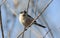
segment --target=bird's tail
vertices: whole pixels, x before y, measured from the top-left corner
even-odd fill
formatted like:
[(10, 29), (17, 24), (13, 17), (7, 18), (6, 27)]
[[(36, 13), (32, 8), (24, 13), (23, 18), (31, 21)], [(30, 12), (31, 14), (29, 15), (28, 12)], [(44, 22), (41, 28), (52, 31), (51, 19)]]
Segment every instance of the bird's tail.
[(33, 23), (43, 28), (47, 28), (46, 27), (40, 24), (36, 23)]

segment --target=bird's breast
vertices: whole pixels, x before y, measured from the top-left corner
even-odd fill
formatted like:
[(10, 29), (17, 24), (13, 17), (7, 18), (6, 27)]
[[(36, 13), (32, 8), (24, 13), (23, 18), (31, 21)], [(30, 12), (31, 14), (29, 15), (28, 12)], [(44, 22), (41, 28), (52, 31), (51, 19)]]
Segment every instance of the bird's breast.
[(22, 23), (24, 22), (24, 17), (20, 15), (19, 18), (19, 22)]

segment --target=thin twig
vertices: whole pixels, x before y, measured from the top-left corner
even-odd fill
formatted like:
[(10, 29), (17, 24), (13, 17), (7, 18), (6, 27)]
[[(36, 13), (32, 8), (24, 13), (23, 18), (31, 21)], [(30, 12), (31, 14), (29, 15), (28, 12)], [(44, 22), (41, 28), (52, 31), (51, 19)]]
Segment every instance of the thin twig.
[[(22, 34), (22, 38), (24, 38), (24, 33)], [(26, 28), (24, 28), (24, 32), (25, 31)]]
[(24, 29), (23, 32), (21, 32), (19, 36), (16, 37), (19, 38), (25, 31)]
[(13, 14), (13, 15), (18, 16), (16, 12), (16, 11), (13, 10), (10, 6), (6, 0), (3, 0), (1, 4), (0, 5), (0, 6), (4, 4), (5, 2), (6, 5), (10, 10)]
[(23, 32), (22, 38), (24, 38), (24, 34)]
[[(39, 18), (39, 16), (41, 16), (44, 12), (48, 6), (49, 6), (52, 1), (50, 1), (46, 6), (46, 7), (41, 10), (44, 10), (40, 13), (38, 15), (31, 23), (29, 26), (26, 27), (28, 27), (32, 25), (33, 22)], [(18, 36), (20, 36), (26, 31), (24, 31)]]
[(37, 31), (32, 28), (31, 29), (32, 33), (38, 37), (36, 38), (42, 38), (44, 37), (40, 34), (41, 33)]
[[(53, 34), (50, 28), (46, 22), (45, 20), (46, 26), (47, 26), (52, 37), (53, 38), (54, 38)], [(53, 0), (50, 0), (48, 5), (47, 5), (45, 9), (48, 7)]]
[(54, 38), (53, 35), (53, 34), (49, 26), (48, 27), (48, 23), (45, 21), (44, 17), (43, 20), (45, 23), (49, 31), (45, 34), (46, 35), (42, 37), (45, 38), (48, 33), (50, 32), (50, 33), (52, 37), (53, 38)]
[(16, 11), (13, 10), (8, 3), (8, 1), (5, 2), (5, 3), (7, 7), (8, 9), (9, 7), (9, 9), (14, 16), (18, 16), (16, 12)]
[[(53, 38), (54, 38), (53, 34), (50, 28), (45, 20), (44, 19), (42, 20), (46, 23), (46, 27), (47, 26), (49, 30), (46, 34), (46, 35), (42, 37), (45, 38), (49, 31), (52, 37)], [(51, 2), (47, 5), (49, 6), (49, 5), (53, 0), (48, 1)]]
[(36, 5), (34, 11), (36, 17), (37, 6), (38, 4), (38, 0), (36, 0)]
[(6, 1), (7, 0), (2, 0), (2, 4), (1, 2), (0, 6), (4, 4)]
[(47, 37), (46, 36), (50, 31), (50, 30), (47, 32), (46, 33), (43, 37), (43, 38)]
[[(46, 21), (45, 20), (46, 25), (48, 28), (52, 37), (53, 38), (54, 38), (53, 34), (51, 30)], [(50, 2), (47, 7), (49, 6), (49, 5), (53, 0), (48, 1)]]
[(2, 38), (4, 38), (4, 33), (3, 29), (2, 20), (1, 10), (1, 6), (0, 5), (0, 9), (1, 21), (1, 28), (2, 34)]
[(31, 28), (30, 26), (29, 37), (30, 38), (31, 38)]
[(44, 20), (47, 27), (52, 37), (53, 38), (54, 38), (53, 34), (50, 28), (45, 20), (43, 19)]
[(29, 6), (30, 0), (28, 1), (27, 12), (28, 13)]
[(1, 28), (2, 34), (2, 38), (4, 38), (4, 34), (2, 22), (2, 18), (1, 11), (1, 7), (6, 1), (7, 0), (3, 0), (1, 4), (0, 5), (0, 18)]

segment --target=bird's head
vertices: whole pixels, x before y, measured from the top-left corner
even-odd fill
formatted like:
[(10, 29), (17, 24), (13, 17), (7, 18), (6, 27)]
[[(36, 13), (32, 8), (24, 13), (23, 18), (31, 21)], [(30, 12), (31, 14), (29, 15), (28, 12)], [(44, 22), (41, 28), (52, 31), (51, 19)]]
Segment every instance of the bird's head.
[(21, 11), (20, 14), (20, 15), (25, 16), (26, 16), (27, 12), (28, 11), (23, 10), (25, 11)]

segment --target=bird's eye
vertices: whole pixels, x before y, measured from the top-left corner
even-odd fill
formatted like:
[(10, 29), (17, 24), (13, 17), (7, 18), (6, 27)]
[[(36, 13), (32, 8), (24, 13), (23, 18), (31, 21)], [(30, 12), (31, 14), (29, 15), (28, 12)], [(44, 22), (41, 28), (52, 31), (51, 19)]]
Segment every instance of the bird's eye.
[(27, 12), (28, 11), (24, 11), (25, 15)]

